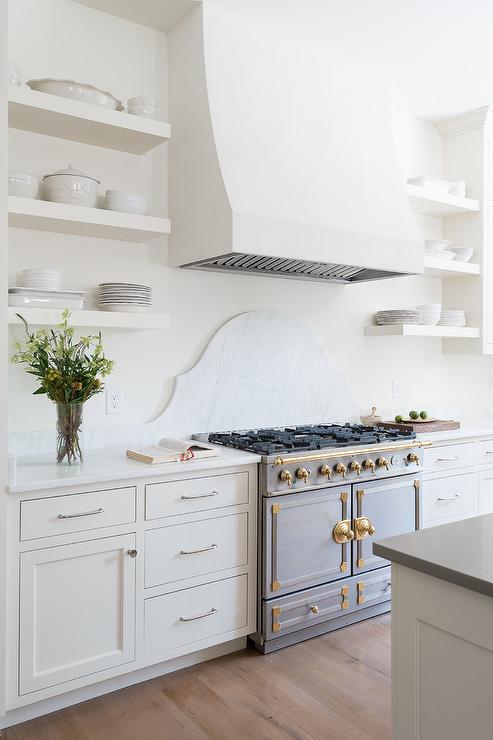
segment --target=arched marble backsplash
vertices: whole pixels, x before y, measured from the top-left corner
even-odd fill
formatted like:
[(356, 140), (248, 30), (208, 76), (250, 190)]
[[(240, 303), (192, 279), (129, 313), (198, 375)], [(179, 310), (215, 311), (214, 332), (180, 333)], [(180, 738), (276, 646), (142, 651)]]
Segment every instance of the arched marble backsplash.
[[(84, 430), (82, 442), (85, 450), (143, 445), (155, 442), (163, 436), (189, 436), (193, 433), (292, 424), (353, 420), (361, 413), (350, 394), (344, 378), (329, 357), (320, 337), (302, 319), (277, 311), (259, 310), (241, 314), (228, 321), (217, 330), (198, 361), (191, 369), (177, 377), (172, 398), (162, 413), (154, 420), (146, 424), (88, 428)], [(37, 454), (52, 451), (55, 443), (55, 431), (11, 434), (9, 450), (17, 454)]]

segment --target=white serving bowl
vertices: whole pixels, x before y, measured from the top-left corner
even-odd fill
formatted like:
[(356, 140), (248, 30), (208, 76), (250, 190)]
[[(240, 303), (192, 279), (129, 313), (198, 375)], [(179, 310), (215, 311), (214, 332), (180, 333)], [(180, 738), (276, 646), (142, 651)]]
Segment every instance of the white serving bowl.
[(421, 323), (424, 325), (428, 325), (432, 326), (437, 324), (441, 317), (441, 307), (442, 309), (440, 302), (435, 304), (427, 304), (416, 306), (416, 310), (420, 312), (422, 319)]
[(155, 101), (152, 97), (134, 97), (127, 100), (127, 110), (129, 114), (155, 119), (157, 115), (157, 106)]
[(453, 243), (449, 240), (425, 240), (425, 250), (430, 251), (441, 251), (446, 249)]
[(81, 83), (70, 80), (62, 80), (50, 78), (42, 78), (44, 79), (31, 80), (27, 81), (26, 85), (35, 90), (106, 108), (120, 111), (124, 110), (121, 102), (110, 93), (99, 89), (89, 84)]
[(61, 170), (52, 174), (46, 175), (43, 179), (43, 198), (48, 201), (87, 207), (97, 207), (99, 187), (100, 181), (87, 175), (76, 169), (70, 164), (67, 169)]
[(146, 215), (148, 212), (148, 201), (146, 197), (139, 194), (113, 190), (108, 190), (107, 189), (105, 199), (106, 210), (126, 212), (141, 215)]
[(29, 288), (38, 288), (45, 289), (60, 290), (61, 280), (61, 274), (59, 270), (52, 270), (31, 268), (22, 271), (20, 281), (22, 287)]
[(450, 250), (454, 252), (456, 261), (465, 263), (469, 262), (472, 257), (474, 252), (474, 248), (465, 248), (455, 247), (457, 248), (452, 247)]
[(38, 197), (39, 187), (39, 179), (29, 174), (11, 171), (8, 172), (8, 195), (12, 196), (29, 198), (34, 199)]

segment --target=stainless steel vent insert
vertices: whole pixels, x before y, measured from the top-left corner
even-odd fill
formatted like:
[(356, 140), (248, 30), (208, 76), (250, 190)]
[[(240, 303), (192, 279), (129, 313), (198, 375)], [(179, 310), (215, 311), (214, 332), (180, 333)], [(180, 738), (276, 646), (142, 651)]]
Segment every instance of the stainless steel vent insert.
[(347, 284), (403, 276), (410, 273), (371, 269), (341, 264), (336, 264), (265, 256), (240, 253), (227, 254), (183, 265), (184, 268), (217, 271), (226, 271), (247, 273), (278, 277), (330, 282), (342, 284)]

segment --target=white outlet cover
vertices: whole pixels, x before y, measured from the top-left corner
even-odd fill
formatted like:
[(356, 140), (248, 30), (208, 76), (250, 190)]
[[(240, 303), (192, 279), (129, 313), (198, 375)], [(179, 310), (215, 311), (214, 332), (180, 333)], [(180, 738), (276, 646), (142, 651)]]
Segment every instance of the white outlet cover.
[(110, 387), (106, 389), (106, 415), (112, 415), (121, 414), (123, 409), (122, 392), (120, 389), (115, 389)]

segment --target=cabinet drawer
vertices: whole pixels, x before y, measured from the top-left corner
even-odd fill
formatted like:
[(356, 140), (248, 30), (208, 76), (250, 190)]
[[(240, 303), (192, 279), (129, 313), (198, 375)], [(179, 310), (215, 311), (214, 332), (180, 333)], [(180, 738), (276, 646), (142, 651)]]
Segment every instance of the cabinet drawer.
[(203, 521), (175, 525), (147, 531), (145, 535), (145, 588), (212, 573), (247, 564), (248, 558), (248, 514), (242, 513)]
[(244, 472), (171, 481), (146, 485), (146, 519), (151, 520), (171, 516), (216, 509), (223, 507), (248, 503), (248, 472)]
[(479, 472), (479, 515), (493, 513), (493, 469), (490, 470)]
[(423, 461), (424, 469), (426, 473), (472, 466), (475, 464), (475, 443), (461, 443), (459, 444), (449, 445), (441, 447), (432, 447), (424, 450), (423, 455)]
[(134, 487), (116, 489), (78, 494), (70, 494), (21, 502), (20, 519), (21, 540), (29, 540), (130, 523), (134, 523), (136, 519), (136, 491)]
[(425, 481), (423, 485), (423, 521), (425, 525), (429, 522), (433, 522), (444, 519), (459, 519), (478, 514), (478, 478), (477, 473), (473, 473), (449, 475), (439, 478)]
[(493, 440), (485, 440), (477, 443), (477, 460), (479, 465), (485, 464), (489, 464), (493, 465)]
[(372, 572), (363, 574), (343, 581), (301, 591), (295, 594), (263, 602), (263, 615), (266, 639), (270, 639), (339, 617), (344, 614), (390, 600), (391, 592), (390, 567), (385, 567)]
[(247, 611), (247, 574), (145, 600), (145, 654), (150, 655), (175, 649), (181, 646), (187, 646), (186, 652), (194, 652), (193, 644), (200, 641), (246, 627), (248, 622)]

